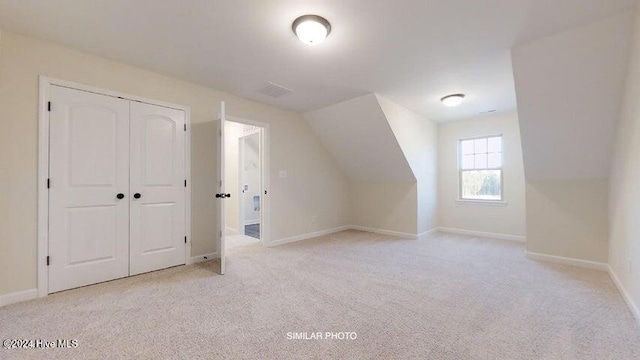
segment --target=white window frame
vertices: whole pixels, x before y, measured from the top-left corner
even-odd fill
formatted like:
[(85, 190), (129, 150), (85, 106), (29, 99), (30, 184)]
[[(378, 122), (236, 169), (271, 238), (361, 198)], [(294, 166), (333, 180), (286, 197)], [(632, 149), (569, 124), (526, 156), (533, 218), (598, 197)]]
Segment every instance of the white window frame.
[[(485, 204), (506, 205), (504, 194), (504, 138), (503, 134), (497, 134), (493, 135), (487, 135), (458, 139), (458, 154), (457, 158), (458, 164), (458, 198), (455, 202), (464, 203), (478, 203)], [(495, 138), (496, 137), (501, 137), (501, 166), (497, 168), (475, 169), (462, 170), (462, 142), (465, 141), (471, 140)], [(480, 199), (464, 198), (462, 188), (462, 176), (463, 172), (476, 171), (483, 171), (486, 170), (500, 170), (500, 199)]]

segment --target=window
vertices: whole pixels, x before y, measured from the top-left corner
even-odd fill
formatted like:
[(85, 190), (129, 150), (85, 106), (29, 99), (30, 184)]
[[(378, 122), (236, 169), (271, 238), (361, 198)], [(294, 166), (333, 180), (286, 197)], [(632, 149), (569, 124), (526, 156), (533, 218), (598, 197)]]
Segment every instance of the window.
[(465, 200), (502, 201), (502, 135), (497, 136), (459, 140), (459, 167), (460, 199)]

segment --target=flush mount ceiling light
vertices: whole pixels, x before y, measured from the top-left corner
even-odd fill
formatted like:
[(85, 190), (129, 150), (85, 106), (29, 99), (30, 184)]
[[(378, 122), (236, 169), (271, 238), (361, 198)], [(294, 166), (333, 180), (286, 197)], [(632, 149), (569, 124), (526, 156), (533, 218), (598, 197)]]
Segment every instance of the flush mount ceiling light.
[(459, 105), (461, 103), (465, 96), (464, 94), (452, 94), (441, 98), (441, 101), (445, 106), (452, 107)]
[(324, 41), (331, 31), (331, 25), (325, 18), (315, 15), (305, 15), (297, 18), (292, 25), (292, 30), (303, 43), (311, 45), (316, 45)]

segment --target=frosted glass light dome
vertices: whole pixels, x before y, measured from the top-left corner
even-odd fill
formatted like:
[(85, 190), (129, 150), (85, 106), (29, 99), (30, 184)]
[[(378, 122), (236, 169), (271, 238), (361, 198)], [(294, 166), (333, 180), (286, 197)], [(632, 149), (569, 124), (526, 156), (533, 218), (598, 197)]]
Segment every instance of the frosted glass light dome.
[(316, 45), (324, 41), (331, 31), (331, 26), (327, 20), (317, 15), (305, 15), (300, 17), (299, 17), (293, 22), (292, 29), (298, 38), (304, 43), (310, 45)]

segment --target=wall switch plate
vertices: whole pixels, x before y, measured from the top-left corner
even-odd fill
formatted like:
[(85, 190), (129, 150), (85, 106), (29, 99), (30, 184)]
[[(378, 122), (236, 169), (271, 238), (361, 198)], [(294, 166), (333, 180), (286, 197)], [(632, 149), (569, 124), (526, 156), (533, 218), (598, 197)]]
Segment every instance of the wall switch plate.
[(279, 173), (279, 178), (287, 178), (288, 176), (288, 174), (286, 170), (280, 170)]

